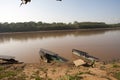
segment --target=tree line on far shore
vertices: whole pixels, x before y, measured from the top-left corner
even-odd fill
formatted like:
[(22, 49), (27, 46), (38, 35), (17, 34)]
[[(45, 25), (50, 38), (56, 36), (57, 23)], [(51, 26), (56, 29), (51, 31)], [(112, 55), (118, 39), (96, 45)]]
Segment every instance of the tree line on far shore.
[(0, 33), (7, 32), (20, 32), (35, 31), (41, 31), (56, 30), (65, 30), (80, 29), (88, 29), (103, 28), (113, 28), (120, 27), (120, 23), (116, 24), (107, 24), (103, 22), (79, 22), (75, 21), (74, 23), (57, 23), (55, 22), (51, 23), (37, 22), (29, 21), (31, 22), (24, 22), (10, 23), (4, 22), (6, 23), (0, 23)]

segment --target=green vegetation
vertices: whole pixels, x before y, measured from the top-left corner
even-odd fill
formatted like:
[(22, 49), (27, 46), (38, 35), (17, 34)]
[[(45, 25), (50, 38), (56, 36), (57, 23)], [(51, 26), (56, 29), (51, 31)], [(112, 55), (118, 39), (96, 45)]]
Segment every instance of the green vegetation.
[[(23, 74), (21, 73), (23, 69), (24, 68), (20, 68), (22, 67), (20, 66), (6, 65), (0, 65), (0, 80), (4, 80), (2, 79), (9, 80), (25, 80), (26, 77), (25, 74)], [(18, 74), (19, 74), (19, 75), (18, 76)]]
[(113, 68), (120, 68), (120, 65), (114, 64), (113, 63)]
[(105, 23), (101, 22), (79, 22), (75, 21), (74, 23), (67, 23), (69, 24), (63, 23), (54, 23), (56, 22), (52, 23), (50, 23), (36, 22), (38, 23), (34, 22), (30, 21), (32, 22), (22, 22), (14, 23), (10, 23), (4, 22), (6, 23), (0, 23), (0, 33), (7, 32), (20, 32), (35, 31), (40, 31), (55, 30), (64, 30), (79, 29), (86, 29), (101, 28), (111, 28), (120, 27), (120, 23), (116, 24), (109, 24), (109, 25)]
[(35, 80), (44, 80), (44, 79), (38, 76), (37, 77), (36, 75)]
[(4, 70), (4, 69), (1, 65), (0, 67), (0, 71)]
[(16, 72), (12, 71), (5, 71), (7, 72), (2, 72), (2, 74), (0, 74), (0, 79), (7, 77), (17, 76), (16, 75), (18, 74)]
[(74, 76), (70, 75), (65, 75), (67, 76), (62, 77), (59, 79), (57, 80), (81, 80), (83, 78), (77, 75), (72, 75)]
[(114, 74), (114, 77), (118, 79), (119, 80), (120, 80), (120, 72), (118, 72)]
[(84, 74), (81, 72), (79, 73), (78, 73), (74, 75), (66, 75), (58, 79), (59, 80), (82, 80), (82, 77), (80, 75)]
[(54, 69), (52, 70), (51, 70), (53, 74), (57, 71)]

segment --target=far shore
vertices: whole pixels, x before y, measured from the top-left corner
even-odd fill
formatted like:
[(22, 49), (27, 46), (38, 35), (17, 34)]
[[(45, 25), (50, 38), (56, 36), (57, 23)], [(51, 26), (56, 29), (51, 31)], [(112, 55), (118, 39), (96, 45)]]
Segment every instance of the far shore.
[(75, 30), (80, 31), (93, 30), (119, 30), (120, 28), (120, 27), (116, 27), (114, 28), (95, 28), (89, 29), (91, 28), (87, 29), (73, 29), (61, 30), (49, 30), (37, 31), (30, 31), (18, 32), (4, 32), (0, 33), (1, 34), (17, 34), (30, 33), (37, 33), (50, 32), (55, 32), (68, 31), (77, 31)]

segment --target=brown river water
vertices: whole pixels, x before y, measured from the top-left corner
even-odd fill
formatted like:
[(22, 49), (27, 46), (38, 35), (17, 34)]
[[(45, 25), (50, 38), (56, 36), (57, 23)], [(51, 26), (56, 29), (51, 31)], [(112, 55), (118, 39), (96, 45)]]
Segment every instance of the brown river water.
[(120, 59), (120, 29), (109, 30), (105, 30), (101, 29), (102, 30), (82, 30), (64, 31), (56, 31), (42, 32), (38, 32), (20, 33), (0, 34), (0, 55), (4, 55), (13, 56), (18, 60), (27, 63), (39, 63), (40, 58), (39, 56), (39, 52), (40, 48), (46, 49), (56, 53), (65, 58), (71, 61), (74, 60), (74, 56), (72, 53), (72, 49), (76, 49), (87, 52), (88, 53), (103, 60), (107, 60)]

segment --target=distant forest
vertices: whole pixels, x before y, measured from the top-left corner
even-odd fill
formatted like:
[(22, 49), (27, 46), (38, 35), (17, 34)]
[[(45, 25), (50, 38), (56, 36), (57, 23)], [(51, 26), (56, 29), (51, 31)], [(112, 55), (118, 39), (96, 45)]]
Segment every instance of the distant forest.
[(35, 31), (40, 31), (55, 30), (65, 30), (80, 29), (88, 29), (103, 28), (113, 28), (120, 27), (120, 23), (116, 24), (107, 24), (103, 22), (79, 22), (75, 21), (74, 23), (67, 23), (69, 24), (63, 23), (54, 23), (56, 22), (50, 23), (38, 22), (34, 22), (30, 21), (32, 22), (24, 22), (10, 23), (4, 22), (6, 23), (0, 23), (0, 33), (7, 32), (20, 32)]

